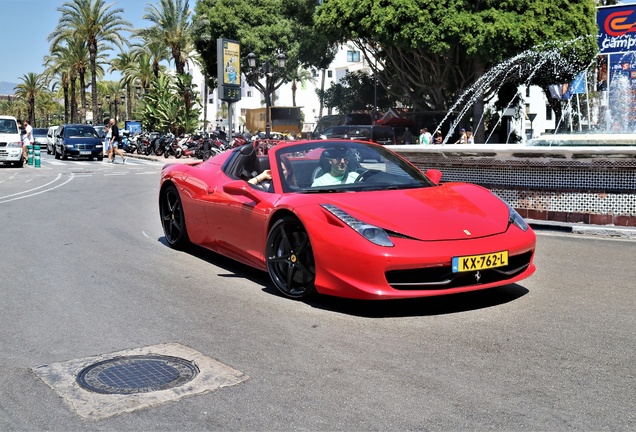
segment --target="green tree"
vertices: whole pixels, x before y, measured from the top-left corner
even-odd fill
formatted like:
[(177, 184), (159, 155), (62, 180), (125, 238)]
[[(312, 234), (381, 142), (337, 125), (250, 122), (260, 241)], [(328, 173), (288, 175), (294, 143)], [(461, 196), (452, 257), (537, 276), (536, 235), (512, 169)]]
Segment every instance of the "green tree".
[[(170, 132), (176, 135), (193, 131), (197, 128), (200, 111), (189, 73), (173, 77), (169, 75), (163, 75), (153, 82), (149, 91), (144, 97), (141, 118), (142, 122), (150, 130), (155, 130), (163, 132)], [(184, 102), (183, 96), (186, 91), (190, 93), (189, 99), (190, 103)]]
[(142, 18), (149, 21), (154, 24), (148, 28), (136, 30), (136, 34), (148, 42), (159, 42), (171, 52), (172, 59), (174, 63), (177, 74), (184, 74), (186, 62), (189, 58), (193, 47), (193, 39), (190, 18), (191, 13), (188, 0), (159, 0), (159, 6), (148, 3), (145, 9), (146, 12)]
[(20, 82), (15, 89), (15, 95), (20, 98), (21, 98), (27, 102), (28, 110), (27, 116), (30, 122), (34, 127), (36, 126), (35, 117), (35, 104), (36, 98), (44, 91), (44, 81), (41, 75), (31, 72), (30, 72), (20, 77)]
[(345, 76), (337, 83), (332, 83), (331, 87), (323, 93), (319, 90), (316, 91), (319, 97), (325, 100), (325, 105), (329, 108), (335, 108), (342, 113), (346, 113), (363, 110), (374, 110), (376, 106), (381, 110), (385, 110), (395, 106), (396, 98), (390, 95), (385, 89), (380, 86), (376, 86), (374, 77), (364, 72), (357, 71), (355, 72), (347, 72)]
[(296, 96), (298, 82), (303, 88), (307, 82), (315, 83), (315, 79), (312, 73), (307, 69), (300, 65), (291, 73), (290, 77), (291, 81), (292, 99), (292, 103), (295, 108), (296, 104)]
[[(500, 0), (389, 0), (381, 2), (367, 1), (331, 0), (318, 7), (315, 19), (316, 25), (333, 38), (341, 41), (352, 40), (368, 59), (374, 58), (378, 63), (370, 62), (382, 85), (397, 97), (408, 97), (414, 106), (421, 110), (448, 110), (463, 91), (475, 83), (493, 66), (530, 48), (543, 45), (547, 49), (569, 40), (578, 41), (562, 46), (569, 61), (562, 63), (557, 58), (541, 63), (541, 71), (536, 71), (529, 83), (566, 82), (587, 65), (596, 53), (596, 29), (594, 0), (518, 0), (513, 2)], [(472, 117), (481, 118), (484, 100), (495, 94), (498, 82), (480, 88)]]
[(275, 67), (277, 55), (284, 50), (287, 59), (285, 72), (269, 74), (271, 78), (260, 82), (265, 75), (262, 70), (249, 70), (245, 54), (240, 60), (241, 70), (249, 84), (259, 90), (264, 96), (273, 95), (280, 86), (287, 81), (289, 75), (299, 66), (299, 40), (297, 32), (298, 26), (292, 17), (286, 15), (283, 0), (200, 0), (195, 7), (195, 44), (204, 62), (205, 70), (212, 77), (210, 81), (211, 87), (216, 87), (216, 75), (217, 67), (216, 42), (218, 38), (226, 38), (240, 41), (244, 53), (253, 52), (260, 64), (267, 62)]
[[(65, 40), (71, 40), (76, 35), (80, 35), (84, 38), (89, 54), (89, 58), (91, 78), (91, 89), (97, 89), (97, 71), (98, 53), (110, 49), (113, 44), (120, 48), (125, 44), (124, 33), (132, 30), (130, 23), (122, 18), (123, 8), (113, 8), (113, 4), (106, 4), (104, 0), (72, 0), (64, 3), (57, 10), (61, 13), (61, 17), (55, 30), (49, 35), (48, 39), (54, 46)], [(93, 90), (91, 94), (92, 101), (91, 105), (93, 113), (97, 112), (98, 105), (97, 91)]]

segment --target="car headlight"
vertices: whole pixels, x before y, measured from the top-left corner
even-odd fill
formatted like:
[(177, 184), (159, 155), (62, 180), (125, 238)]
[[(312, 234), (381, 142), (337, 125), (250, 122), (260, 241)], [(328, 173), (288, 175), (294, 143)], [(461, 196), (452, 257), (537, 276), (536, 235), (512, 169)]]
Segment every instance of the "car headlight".
[(371, 242), (380, 246), (393, 247), (394, 245), (388, 236), (385, 230), (379, 227), (365, 223), (350, 215), (348, 213), (336, 206), (331, 204), (322, 204), (323, 208), (328, 211), (347, 225)]
[(529, 227), (525, 220), (522, 217), (516, 210), (509, 205), (507, 204), (509, 211), (509, 219), (508, 223), (510, 227), (511, 223), (515, 225), (523, 231), (527, 231)]
[(9, 142), (7, 145), (8, 148), (18, 148), (22, 147), (22, 143), (20, 142)]
[(74, 148), (74, 144), (64, 144), (67, 149), (70, 149)]

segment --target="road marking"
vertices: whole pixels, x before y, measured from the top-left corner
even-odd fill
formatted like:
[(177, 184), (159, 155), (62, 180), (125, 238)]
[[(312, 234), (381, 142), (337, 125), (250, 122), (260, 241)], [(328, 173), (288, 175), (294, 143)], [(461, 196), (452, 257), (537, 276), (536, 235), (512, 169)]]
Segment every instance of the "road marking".
[[(68, 183), (74, 179), (75, 175), (71, 173), (69, 179), (62, 183), (48, 189), (42, 190), (37, 192), (29, 193), (50, 185), (54, 183), (59, 180), (63, 176), (59, 173), (55, 180), (48, 183), (32, 189), (1, 197), (0, 198), (0, 204), (17, 200), (38, 195), (58, 188)], [(26, 193), (28, 195), (22, 195)], [(8, 197), (10, 199), (4, 199)], [(16, 196), (21, 195), (23, 196)]]

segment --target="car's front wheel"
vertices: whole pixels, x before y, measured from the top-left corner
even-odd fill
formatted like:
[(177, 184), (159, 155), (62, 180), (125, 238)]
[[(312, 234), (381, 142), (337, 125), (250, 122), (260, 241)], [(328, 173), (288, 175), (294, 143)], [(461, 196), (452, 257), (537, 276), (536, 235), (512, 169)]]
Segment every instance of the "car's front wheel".
[(185, 222), (185, 218), (182, 203), (177, 188), (173, 185), (169, 185), (161, 192), (160, 203), (160, 213), (162, 226), (166, 240), (170, 246), (177, 249), (182, 248), (189, 243)]
[(307, 297), (316, 293), (315, 284), (315, 264), (311, 244), (307, 233), (303, 226), (298, 219), (290, 216), (282, 218), (273, 225), (267, 238), (266, 257), (268, 271), (272, 280), (281, 293), (289, 297), (297, 299)]

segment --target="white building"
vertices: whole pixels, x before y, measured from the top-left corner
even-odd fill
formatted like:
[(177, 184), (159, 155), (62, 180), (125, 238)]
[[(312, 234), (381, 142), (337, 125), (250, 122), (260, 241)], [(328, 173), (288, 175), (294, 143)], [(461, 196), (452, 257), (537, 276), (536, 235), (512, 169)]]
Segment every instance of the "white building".
[[(333, 62), (325, 72), (325, 81), (324, 86), (325, 90), (345, 76), (347, 71), (354, 71), (363, 70), (371, 72), (364, 61), (362, 53), (351, 45), (343, 44), (339, 49)], [(296, 106), (301, 107), (305, 121), (304, 130), (312, 130), (319, 117), (320, 105), (315, 89), (320, 89), (322, 72), (318, 70), (311, 70), (314, 82), (297, 83), (296, 98)], [(263, 96), (256, 88), (249, 86), (244, 78), (241, 81), (241, 100), (233, 105), (233, 117), (232, 122), (234, 130), (241, 130), (244, 126), (246, 109), (260, 108), (265, 106)], [(227, 115), (223, 108), (223, 101), (218, 100), (216, 89), (208, 94), (207, 119), (208, 127), (214, 130), (217, 126), (226, 127), (228, 122)], [(278, 90), (273, 98), (273, 106), (293, 106), (293, 97), (290, 83), (286, 83)], [(203, 96), (205, 87), (205, 81), (201, 70), (189, 62), (186, 71), (193, 76), (193, 83), (197, 85), (197, 89)], [(204, 121), (203, 109), (200, 119), (202, 125)], [(327, 115), (327, 109), (324, 108), (322, 115)]]

